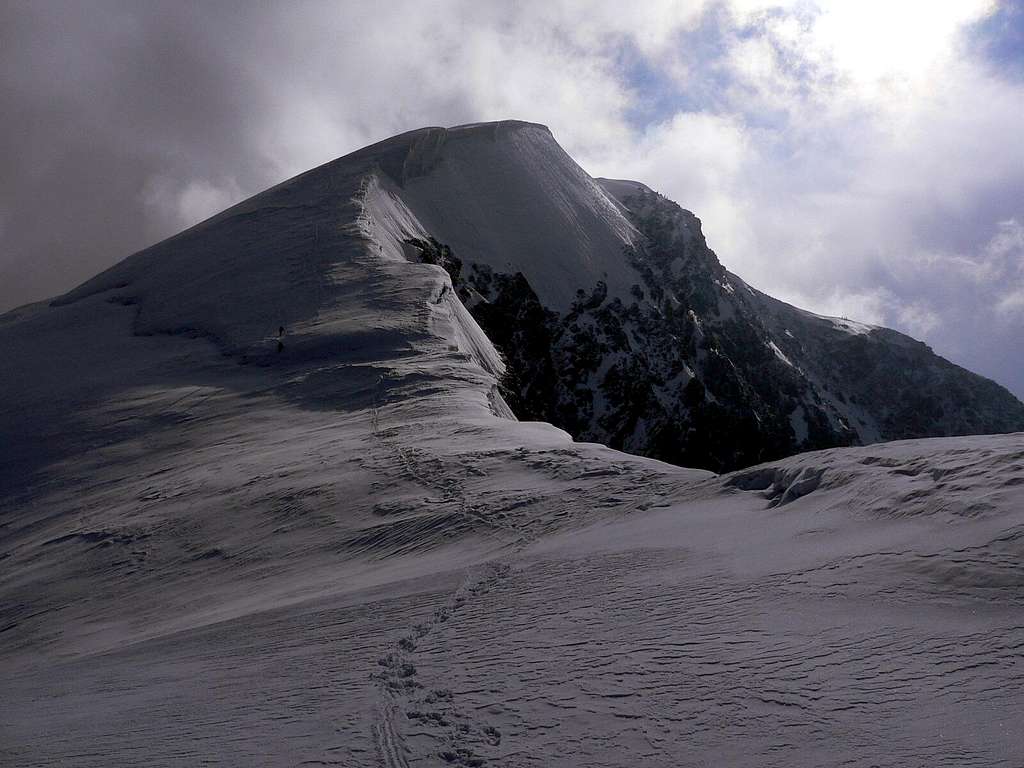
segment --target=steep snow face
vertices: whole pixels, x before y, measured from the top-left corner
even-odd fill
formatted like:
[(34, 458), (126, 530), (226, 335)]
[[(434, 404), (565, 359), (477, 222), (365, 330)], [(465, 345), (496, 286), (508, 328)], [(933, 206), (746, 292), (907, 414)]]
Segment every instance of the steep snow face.
[[(396, 263), (399, 269), (408, 265), (408, 241), (429, 237), (423, 226), (405, 205), (390, 182), (373, 175), (365, 178), (358, 200), (363, 210), (357, 220), (358, 230), (368, 242), (371, 253), (376, 246), (380, 258)], [(437, 292), (429, 301), (430, 329), (437, 338), (446, 339), (472, 362), (497, 379), (505, 374), (505, 365), (496, 349), (455, 295), (448, 274), (435, 266), (433, 275), (439, 280)], [(515, 418), (494, 387), (491, 395), (493, 407), (505, 418)]]
[(633, 244), (638, 234), (611, 199), (559, 146), (545, 126), (510, 121), (449, 129), (430, 129), (415, 136), (410, 142), (407, 159), (396, 181), (402, 186), (401, 198), (436, 239), (449, 245), (464, 261), (487, 265), (499, 273), (524, 273), (546, 306), (558, 311), (567, 311), (579, 288), (589, 292), (600, 281), (605, 281), (614, 294), (625, 296), (638, 279), (624, 257), (624, 249)]

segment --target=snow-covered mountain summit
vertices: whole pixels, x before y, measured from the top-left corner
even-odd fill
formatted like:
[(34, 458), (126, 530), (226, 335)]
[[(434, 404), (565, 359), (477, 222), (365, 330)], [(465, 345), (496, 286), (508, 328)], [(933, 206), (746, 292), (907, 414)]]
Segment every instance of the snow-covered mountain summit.
[(1006, 715), (1023, 709), (1020, 559), (1024, 553), (1024, 435), (913, 441), (809, 453), (721, 477), (579, 441), (534, 415), (642, 452), (725, 467), (828, 440), (869, 439), (912, 428), (927, 432), (1014, 427), (1021, 404), (899, 334), (806, 314), (750, 289), (707, 250), (696, 218), (637, 183), (589, 179), (540, 126), (507, 122), (406, 133), (303, 174), (128, 259), (51, 303), (28, 305), (0, 317), (0, 486), (0, 764), (33, 766), (189, 765), (528, 766), (719, 764), (747, 766), (852, 765), (1018, 765), (1024, 747)]
[[(756, 291), (724, 268), (706, 245), (698, 218), (638, 182), (591, 178), (564, 152), (544, 125), (507, 121), (450, 128), (426, 128), (393, 137), (297, 177), (127, 260), (54, 302), (65, 306), (96, 293), (135, 307), (134, 332), (207, 334), (228, 354), (287, 365), (309, 356), (329, 357), (352, 346), (353, 332), (379, 343), (380, 329), (355, 329), (338, 321), (369, 310), (366, 279), (386, 293), (406, 291), (399, 274), (429, 275), (408, 266), (409, 261), (444, 266), (456, 297), (444, 296), (464, 338), (482, 329), (490, 342), (475, 345), (478, 363), (501, 380), (503, 394), (517, 417), (553, 423), (580, 438), (690, 466), (729, 469), (805, 450), (894, 439), (1023, 430), (1024, 406), (1003, 388), (935, 356), (927, 347), (893, 331), (803, 312)], [(276, 359), (268, 338), (281, 325), (289, 330), (288, 357)], [(404, 322), (394, 312), (383, 324)]]

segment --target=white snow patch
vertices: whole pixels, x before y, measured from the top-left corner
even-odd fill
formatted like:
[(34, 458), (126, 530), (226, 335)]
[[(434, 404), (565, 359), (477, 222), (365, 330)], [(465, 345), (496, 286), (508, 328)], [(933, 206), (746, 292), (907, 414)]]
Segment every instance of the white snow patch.
[(791, 367), (795, 367), (791, 361), (775, 343), (774, 341), (769, 340), (766, 344), (776, 356), (780, 360), (787, 365)]

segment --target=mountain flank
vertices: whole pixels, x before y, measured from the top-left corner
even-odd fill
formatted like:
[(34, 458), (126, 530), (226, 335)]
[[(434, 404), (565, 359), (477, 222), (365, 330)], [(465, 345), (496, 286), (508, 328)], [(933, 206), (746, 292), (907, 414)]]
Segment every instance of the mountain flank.
[(330, 356), (337, 343), (328, 318), (346, 312), (344, 301), (360, 302), (345, 274), (356, 255), (349, 215), (376, 227), (378, 271), (402, 259), (443, 268), (458, 300), (500, 353), (500, 391), (516, 418), (550, 422), (578, 438), (682, 465), (725, 471), (809, 450), (897, 439), (1024, 431), (1024, 406), (1003, 388), (932, 353), (927, 346), (895, 331), (842, 319), (817, 316), (773, 299), (726, 270), (707, 246), (698, 217), (639, 182), (592, 178), (561, 149), (547, 127), (515, 120), (450, 128), (423, 128), (380, 142), (288, 181), (120, 264), (55, 302), (64, 305), (100, 291), (137, 308), (136, 332), (207, 334), (241, 360), (266, 359), (263, 335), (280, 324), (298, 330), (287, 345), (290, 353)]

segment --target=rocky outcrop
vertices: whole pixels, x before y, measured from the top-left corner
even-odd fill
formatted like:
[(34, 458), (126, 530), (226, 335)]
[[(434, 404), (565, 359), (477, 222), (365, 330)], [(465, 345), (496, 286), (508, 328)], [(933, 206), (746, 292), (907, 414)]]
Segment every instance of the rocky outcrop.
[(706, 244), (698, 218), (667, 199), (636, 182), (599, 180), (641, 236), (622, 249), (623, 272), (638, 276), (625, 297), (609, 290), (604, 281), (580, 287), (567, 311), (545, 305), (524, 271), (501, 272), (486, 264), (463, 261), (439, 241), (415, 241), (423, 260), (446, 267), (458, 295), (504, 356), (508, 367), (503, 384), (505, 399), (521, 419), (548, 421), (582, 439), (683, 465), (726, 471), (809, 450), (906, 438), (1024, 430), (1024, 406), (1002, 387), (938, 357), (924, 344), (891, 330), (811, 314), (770, 298), (727, 271)]

